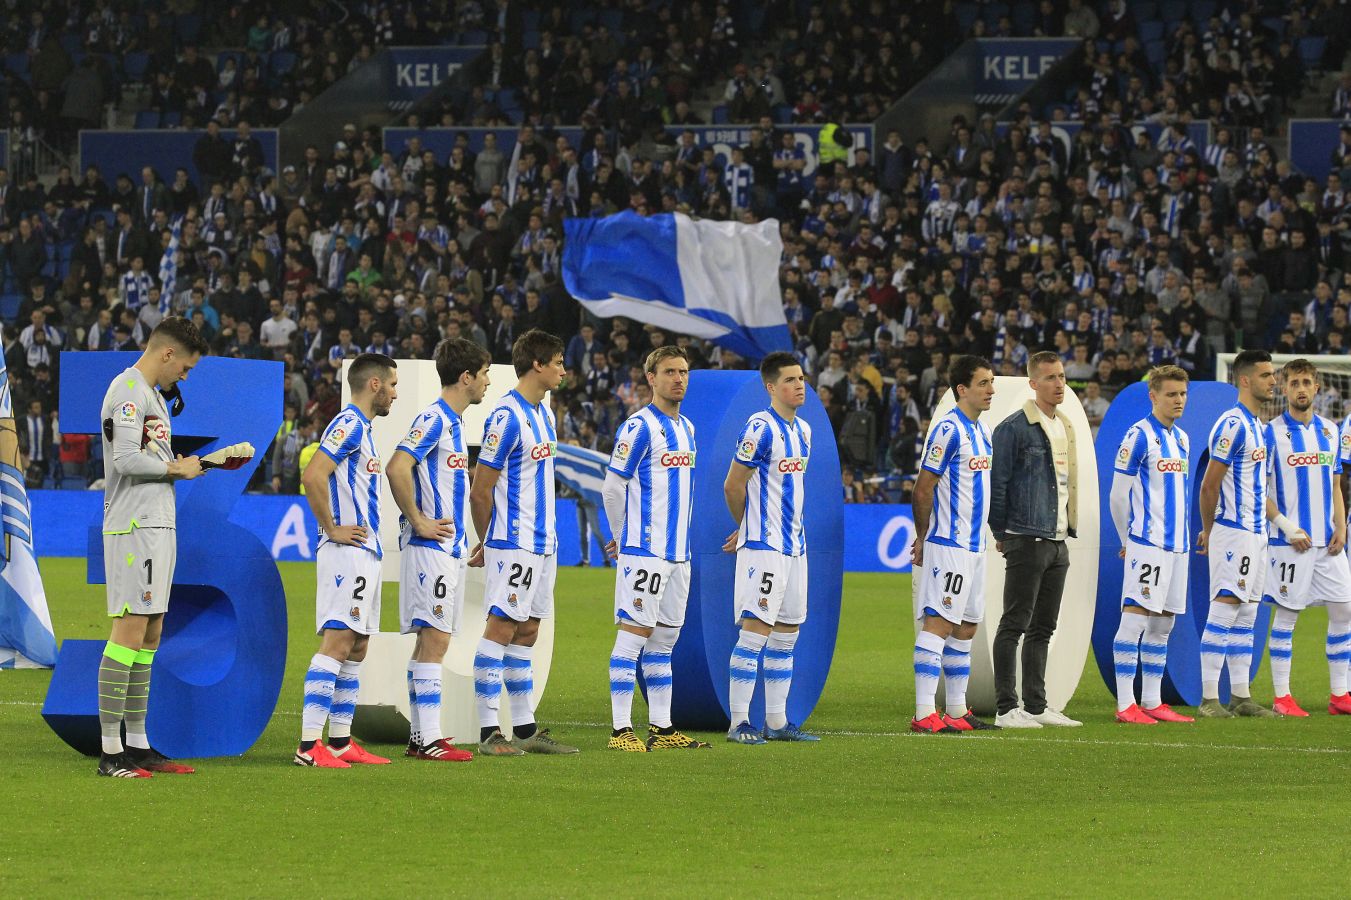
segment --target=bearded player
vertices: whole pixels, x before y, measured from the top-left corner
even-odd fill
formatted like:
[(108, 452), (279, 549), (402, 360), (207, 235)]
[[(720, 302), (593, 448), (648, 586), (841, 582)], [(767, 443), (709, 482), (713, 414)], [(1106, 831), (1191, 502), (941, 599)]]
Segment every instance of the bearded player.
[[(1210, 460), (1198, 492), (1202, 527), (1197, 539), (1197, 554), (1209, 556), (1211, 600), (1201, 645), (1202, 703), (1196, 713), (1205, 718), (1228, 718), (1233, 716), (1274, 717), (1276, 713), (1257, 703), (1249, 694), (1255, 620), (1267, 571), (1267, 518), (1298, 546), (1307, 549), (1309, 537), (1278, 512), (1268, 496), (1268, 433), (1258, 417), (1262, 405), (1274, 397), (1275, 373), (1269, 352), (1245, 349), (1233, 362), (1240, 402), (1220, 417), (1209, 438)], [(1227, 665), (1232, 696), (1228, 709), (1219, 703), (1220, 671)]]
[[(300, 767), (348, 768), (353, 764), (386, 764), (389, 760), (368, 752), (351, 739), (350, 732), (359, 690), (359, 673), (366, 654), (369, 635), (379, 631), (382, 547), (379, 536), (382, 464), (375, 446), (372, 419), (388, 414), (397, 395), (397, 374), (395, 360), (381, 354), (365, 353), (352, 360), (347, 377), (352, 400), (331, 422), (320, 439), (320, 448), (303, 471), (301, 481), (321, 532), (317, 555), (317, 629), (321, 637), (321, 648), (312, 658), (305, 676), (301, 740), (292, 760)], [(327, 745), (320, 739), (327, 721), (329, 740)]]
[(433, 355), (442, 389), (440, 397), (416, 416), (386, 469), (392, 495), (403, 514), (400, 523), (400, 632), (417, 634), (407, 673), (411, 730), (406, 756), (435, 761), (469, 761), (473, 754), (457, 748), (441, 732), (442, 663), (451, 637), (459, 631), (468, 558), (469, 491), (468, 452), (463, 416), (468, 407), (481, 402), (489, 385), (490, 355), (481, 345), (458, 337), (440, 342)]
[(1347, 522), (1345, 503), (1338, 481), (1344, 470), (1338, 451), (1338, 430), (1335, 424), (1312, 411), (1320, 387), (1317, 369), (1306, 359), (1295, 359), (1286, 364), (1281, 371), (1289, 410), (1266, 425), (1267, 442), (1273, 451), (1269, 469), (1271, 489), (1278, 511), (1308, 536), (1311, 546), (1301, 550), (1277, 527), (1270, 530), (1270, 565), (1264, 599), (1273, 605), (1269, 650), (1275, 698), (1273, 709), (1284, 716), (1307, 717), (1290, 692), (1294, 629), (1300, 612), (1311, 605), (1325, 605), (1328, 613), (1327, 654), (1331, 684), (1329, 714), (1348, 714), (1346, 645), (1351, 626), (1351, 569), (1344, 551)]
[[(672, 671), (671, 656), (684, 622), (690, 584), (690, 542), (695, 456), (694, 426), (680, 411), (690, 372), (685, 350), (666, 345), (651, 352), (643, 367), (654, 401), (631, 416), (619, 429), (603, 487), (604, 506), (614, 538), (605, 549), (616, 562), (615, 618), (618, 629), (609, 665), (613, 728), (608, 748), (634, 752), (662, 749), (696, 749), (710, 746), (676, 730), (671, 723)], [(649, 705), (649, 723), (646, 740), (639, 739), (632, 728), (632, 704), (640, 655)]]

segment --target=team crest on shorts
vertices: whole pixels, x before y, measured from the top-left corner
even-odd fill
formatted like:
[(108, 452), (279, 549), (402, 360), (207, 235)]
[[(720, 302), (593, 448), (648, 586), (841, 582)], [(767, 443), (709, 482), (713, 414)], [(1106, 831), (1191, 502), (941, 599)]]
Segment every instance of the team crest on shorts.
[(443, 618), (443, 608), (442, 604), (436, 604), (433, 608), (432, 612), (435, 617), (439, 619)]
[(643, 601), (641, 597), (635, 597), (632, 601), (632, 605), (636, 610), (641, 611), (643, 610)]
[(767, 598), (762, 597), (758, 599), (758, 606), (762, 611), (767, 612), (769, 604)]
[(1245, 579), (1241, 578), (1237, 581), (1237, 585), (1240, 590), (1246, 590), (1246, 583)]
[(359, 621), (361, 617), (360, 608), (354, 605), (349, 612), (349, 616), (351, 620), (355, 621)]
[(507, 601), (509, 605), (513, 608), (517, 606), (517, 602), (518, 598), (516, 593), (512, 592), (509, 596)]
[(942, 606), (946, 609), (952, 609), (952, 598), (949, 596), (944, 596), (941, 602)]
[(1283, 598), (1288, 597), (1288, 593), (1289, 593), (1287, 585), (1281, 584), (1279, 588), (1279, 593)]
[(147, 605), (151, 604), (152, 598), (152, 593), (149, 591), (144, 591), (142, 598), (142, 602)]
[(1150, 588), (1146, 585), (1142, 585), (1141, 590), (1143, 598), (1148, 599), (1150, 598)]

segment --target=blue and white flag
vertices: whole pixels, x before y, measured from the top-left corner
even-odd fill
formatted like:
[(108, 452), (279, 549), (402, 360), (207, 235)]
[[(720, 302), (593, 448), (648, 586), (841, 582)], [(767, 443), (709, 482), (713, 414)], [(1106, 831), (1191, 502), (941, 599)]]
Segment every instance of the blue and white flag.
[(593, 504), (601, 513), (600, 518), (603, 544), (614, 538), (610, 533), (609, 524), (603, 512), (604, 507), (602, 491), (609, 459), (606, 455), (595, 451), (560, 442), (557, 447), (557, 454), (554, 460), (554, 473), (556, 479), (579, 494), (585, 502)]
[[(32, 518), (22, 472), (8, 462), (0, 461), (0, 568), (0, 668), (52, 667), (55, 663), (57, 648), (32, 540)], [(4, 361), (0, 358), (0, 420), (13, 420), (12, 400)]]
[(159, 279), (161, 286), (161, 295), (159, 305), (159, 311), (161, 315), (169, 315), (176, 290), (177, 262), (176, 258), (180, 244), (183, 218), (180, 214), (172, 223), (170, 241), (161, 259), (159, 274)]
[(622, 316), (679, 333), (706, 339), (755, 361), (773, 351), (792, 349), (779, 287), (778, 271), (782, 250), (778, 221), (770, 219), (755, 225), (692, 219), (680, 213), (664, 213), (646, 217), (628, 211), (602, 218), (575, 218), (566, 220), (562, 265), (564, 285), (592, 313), (604, 317)]

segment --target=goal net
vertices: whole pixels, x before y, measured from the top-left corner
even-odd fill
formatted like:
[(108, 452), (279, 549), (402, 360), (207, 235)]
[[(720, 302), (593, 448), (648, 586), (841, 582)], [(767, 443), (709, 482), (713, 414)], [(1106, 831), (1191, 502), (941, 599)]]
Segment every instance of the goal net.
[[(1282, 367), (1292, 360), (1303, 358), (1309, 360), (1319, 372), (1320, 391), (1314, 402), (1314, 412), (1336, 423), (1340, 423), (1351, 410), (1351, 356), (1341, 355), (1306, 355), (1273, 354), (1272, 359), (1278, 374), (1275, 394), (1271, 402), (1263, 406), (1262, 419), (1268, 420), (1283, 413), (1288, 407), (1279, 373)], [(1216, 379), (1234, 384), (1232, 365), (1236, 353), (1218, 354)]]

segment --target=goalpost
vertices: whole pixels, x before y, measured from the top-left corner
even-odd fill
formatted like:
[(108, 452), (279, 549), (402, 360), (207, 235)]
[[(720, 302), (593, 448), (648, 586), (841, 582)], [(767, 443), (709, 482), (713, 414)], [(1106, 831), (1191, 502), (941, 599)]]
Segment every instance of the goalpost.
[[(1273, 354), (1272, 359), (1278, 373), (1285, 364), (1293, 360), (1303, 358), (1309, 360), (1319, 372), (1320, 391), (1314, 402), (1314, 412), (1336, 423), (1340, 423), (1346, 414), (1351, 412), (1351, 355), (1323, 355)], [(1283, 413), (1287, 407), (1281, 383), (1278, 377), (1274, 399), (1262, 409), (1262, 419), (1267, 420)], [(1217, 354), (1216, 381), (1233, 383), (1232, 365), (1236, 353)]]

